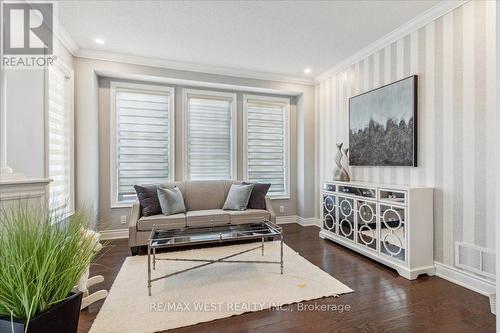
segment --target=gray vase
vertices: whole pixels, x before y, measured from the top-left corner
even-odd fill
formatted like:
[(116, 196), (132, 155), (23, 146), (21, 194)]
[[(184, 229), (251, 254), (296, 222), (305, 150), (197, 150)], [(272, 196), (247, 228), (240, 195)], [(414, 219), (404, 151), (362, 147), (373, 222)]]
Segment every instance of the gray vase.
[(351, 180), (349, 168), (349, 159), (348, 155), (349, 151), (349, 148), (340, 149), (343, 151), (341, 162), (340, 181), (349, 181)]
[(340, 178), (342, 167), (341, 161), (342, 159), (342, 153), (341, 148), (342, 150), (343, 143), (337, 143), (336, 146), (337, 146), (337, 150), (335, 158), (335, 163), (333, 169), (333, 180), (339, 181), (342, 179)]

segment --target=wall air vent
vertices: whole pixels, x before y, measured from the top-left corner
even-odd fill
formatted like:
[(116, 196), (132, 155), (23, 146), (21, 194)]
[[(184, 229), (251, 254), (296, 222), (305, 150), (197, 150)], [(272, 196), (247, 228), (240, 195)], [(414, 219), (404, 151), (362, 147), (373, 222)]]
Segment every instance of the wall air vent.
[(482, 275), (486, 277), (495, 278), (495, 255), (494, 250), (487, 248), (462, 242), (455, 242), (455, 265), (458, 267), (471, 272)]

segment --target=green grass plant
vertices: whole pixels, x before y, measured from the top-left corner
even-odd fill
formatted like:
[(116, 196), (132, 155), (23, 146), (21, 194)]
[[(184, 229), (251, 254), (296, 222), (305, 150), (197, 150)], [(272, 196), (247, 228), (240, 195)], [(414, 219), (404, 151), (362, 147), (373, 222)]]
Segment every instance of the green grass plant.
[(29, 205), (18, 204), (0, 210), (0, 316), (5, 316), (28, 322), (37, 314), (45, 311), (67, 298), (79, 279), (86, 270), (94, 257), (95, 241), (89, 237), (85, 237), (83, 231), (90, 226), (91, 215), (81, 211), (75, 212), (72, 216), (65, 218), (59, 214), (49, 212), (43, 213)]

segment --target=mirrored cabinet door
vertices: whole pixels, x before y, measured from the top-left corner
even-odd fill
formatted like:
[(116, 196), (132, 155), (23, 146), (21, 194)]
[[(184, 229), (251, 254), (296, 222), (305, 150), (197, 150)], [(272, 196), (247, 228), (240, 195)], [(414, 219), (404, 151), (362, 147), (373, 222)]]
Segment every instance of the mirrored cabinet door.
[(368, 248), (377, 251), (377, 240), (378, 236), (377, 223), (377, 206), (375, 202), (363, 201), (357, 200), (356, 204), (357, 210), (357, 243)]
[(401, 207), (380, 204), (380, 252), (402, 262), (406, 262), (406, 209)]
[(354, 242), (355, 236), (354, 224), (355, 218), (354, 203), (354, 199), (339, 196), (338, 200), (339, 202), (339, 219), (338, 236), (345, 238)]
[(324, 194), (323, 197), (323, 228), (334, 233), (336, 232), (337, 219), (336, 216), (336, 197), (333, 195), (328, 195)]

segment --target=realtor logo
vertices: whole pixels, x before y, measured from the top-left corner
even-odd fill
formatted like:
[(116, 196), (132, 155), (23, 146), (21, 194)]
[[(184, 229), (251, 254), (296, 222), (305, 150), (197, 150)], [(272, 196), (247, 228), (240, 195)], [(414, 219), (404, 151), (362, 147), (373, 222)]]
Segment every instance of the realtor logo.
[(53, 51), (53, 3), (3, 3), (3, 53), (6, 55), (50, 55)]

